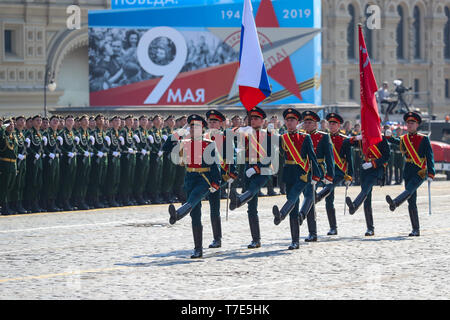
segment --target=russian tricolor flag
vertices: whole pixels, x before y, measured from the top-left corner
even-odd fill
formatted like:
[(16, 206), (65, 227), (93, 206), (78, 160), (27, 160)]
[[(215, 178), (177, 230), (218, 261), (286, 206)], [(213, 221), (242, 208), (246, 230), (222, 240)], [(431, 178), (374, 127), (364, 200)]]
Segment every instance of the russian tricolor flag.
[(271, 91), (263, 57), (261, 50), (253, 14), (253, 9), (250, 0), (244, 0), (240, 47), (240, 64), (237, 82), (241, 102), (248, 111), (252, 110), (259, 103), (271, 95)]

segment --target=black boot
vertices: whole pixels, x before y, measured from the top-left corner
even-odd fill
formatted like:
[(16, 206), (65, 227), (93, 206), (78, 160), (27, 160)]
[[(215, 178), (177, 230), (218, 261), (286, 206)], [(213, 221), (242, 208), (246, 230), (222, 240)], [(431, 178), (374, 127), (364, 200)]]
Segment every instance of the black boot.
[(316, 193), (315, 202), (316, 203), (320, 202), (322, 200), (327, 197), (330, 193), (331, 191), (331, 187), (328, 185), (326, 185), (320, 192)]
[(112, 207), (118, 207), (120, 206), (119, 203), (118, 204), (115, 200), (115, 196), (114, 195), (110, 195), (108, 199), (109, 206)]
[(77, 202), (78, 209), (81, 210), (89, 210), (90, 207), (87, 205), (83, 198), (79, 198)]
[(280, 193), (283, 195), (287, 194), (286, 193), (286, 185), (285, 183), (281, 183), (280, 186)]
[(275, 191), (273, 186), (269, 186), (271, 187), (267, 187), (268, 191), (267, 196), (273, 196), (280, 195)]
[(231, 193), (230, 198), (230, 205), (229, 209), (231, 210), (235, 210), (235, 209), (240, 207), (251, 200), (253, 197), (251, 192), (249, 191), (245, 191), (245, 192), (238, 196), (237, 194), (233, 193)]
[(36, 200), (32, 202), (31, 211), (33, 213), (38, 213), (42, 212), (42, 209), (40, 208), (37, 200)]
[(169, 205), (169, 212), (170, 216), (169, 223), (171, 224), (175, 224), (176, 222), (177, 221), (182, 219), (183, 218), (192, 211), (193, 208), (192, 207), (190, 203), (185, 203), (177, 210), (176, 210), (174, 205), (172, 204)]
[(326, 234), (329, 235), (337, 235), (337, 226), (335, 209), (334, 208), (332, 209), (327, 209), (327, 214), (330, 227), (330, 231)]
[(349, 214), (352, 215), (357, 211), (366, 198), (367, 194), (364, 192), (360, 192), (353, 202), (351, 201), (350, 197), (348, 197), (346, 198), (346, 202), (349, 208)]
[(248, 215), (249, 223), (252, 239), (251, 243), (248, 246), (249, 249), (252, 249), (261, 247), (260, 238), (260, 234), (259, 219), (257, 215)]
[(409, 235), (410, 237), (415, 236), (420, 236), (420, 226), (419, 221), (418, 212), (417, 208), (408, 208), (411, 222), (413, 230), (412, 231)]
[(409, 198), (411, 194), (409, 191), (405, 190), (399, 196), (392, 200), (392, 199), (388, 194), (386, 197), (386, 201), (388, 202), (390, 210), (393, 211), (398, 207), (405, 201)]
[(16, 210), (18, 214), (24, 214), (28, 213), (27, 210), (24, 209), (22, 205), (21, 201), (16, 201), (15, 204), (15, 210)]
[(364, 207), (365, 218), (367, 227), (367, 232), (366, 230), (365, 236), (374, 236), (374, 226), (373, 221), (372, 208), (370, 207)]
[(67, 199), (63, 201), (63, 210), (66, 211), (74, 211), (74, 209), (71, 205), (68, 199)]
[(290, 226), (292, 242), (288, 249), (291, 250), (299, 249), (299, 227), (298, 216), (292, 216), (291, 214), (290, 219)]
[(60, 209), (56, 207), (55, 202), (55, 200), (50, 199), (46, 202), (48, 203), (47, 208), (49, 212), (56, 212), (60, 211)]
[(274, 206), (273, 208), (274, 222), (275, 225), (279, 225), (293, 209), (295, 205), (295, 202), (291, 201), (288, 200), (283, 206), (280, 211), (277, 206)]
[(200, 258), (202, 257), (202, 231), (203, 227), (201, 226), (192, 226), (192, 229), (194, 241), (194, 245), (195, 245), (193, 254), (191, 257), (191, 259)]
[(209, 248), (220, 248), (221, 246), (222, 231), (221, 226), (221, 220), (220, 216), (211, 216), (211, 222), (213, 234), (214, 241), (209, 245)]
[(2, 206), (1, 213), (1, 214), (6, 216), (11, 215), (13, 215), (13, 211), (10, 208), (8, 202), (4, 202), (3, 204), (2, 202), (1, 208)]

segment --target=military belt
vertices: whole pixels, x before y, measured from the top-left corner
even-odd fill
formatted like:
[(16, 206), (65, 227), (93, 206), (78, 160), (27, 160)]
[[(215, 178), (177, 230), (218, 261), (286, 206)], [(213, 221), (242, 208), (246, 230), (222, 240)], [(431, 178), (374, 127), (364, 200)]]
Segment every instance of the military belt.
[(292, 165), (296, 165), (297, 164), (295, 160), (285, 160), (285, 164)]
[[(414, 161), (410, 158), (406, 158), (405, 161), (409, 163), (414, 163)], [(423, 162), (424, 160), (424, 158), (420, 158), (420, 161)]]
[(210, 170), (210, 168), (193, 168), (187, 167), (187, 172), (195, 172), (200, 173), (209, 172)]
[(0, 158), (0, 161), (14, 163), (16, 163), (16, 159), (4, 158)]

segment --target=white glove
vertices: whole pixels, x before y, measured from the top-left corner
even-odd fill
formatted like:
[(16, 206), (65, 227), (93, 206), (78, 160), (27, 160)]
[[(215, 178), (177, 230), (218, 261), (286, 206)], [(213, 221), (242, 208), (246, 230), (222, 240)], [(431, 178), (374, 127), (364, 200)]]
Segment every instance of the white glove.
[(427, 179), (428, 182), (432, 182), (433, 180), (433, 178), (429, 177)]
[(100, 151), (97, 153), (97, 155), (100, 159), (101, 158), (103, 157), (104, 153)]
[(55, 154), (54, 153), (50, 153), (49, 156), (52, 160), (53, 159), (55, 158)]
[(104, 138), (107, 143), (108, 146), (112, 145), (111, 144), (111, 140), (109, 136), (105, 136), (105, 138)]
[(274, 124), (273, 123), (269, 123), (267, 127), (268, 132), (269, 131), (273, 131), (274, 129)]
[(94, 156), (94, 153), (91, 152), (90, 155), (91, 157)]
[(121, 136), (118, 138), (121, 143), (121, 145), (124, 145), (125, 143), (124, 138)]
[(48, 140), (46, 136), (43, 136), (42, 139), (44, 143), (44, 146), (47, 146), (48, 142)]
[(385, 132), (385, 136), (387, 137), (391, 137), (392, 135), (392, 131), (389, 129), (388, 128)]
[(218, 190), (213, 187), (210, 187), (209, 189), (211, 193), (213, 193), (217, 191)]
[(131, 154), (132, 154), (134, 150), (132, 148), (128, 148), (128, 153)]
[(133, 134), (133, 138), (137, 141), (135, 142), (140, 143), (140, 141), (139, 137), (135, 134), (134, 136)]
[(329, 179), (324, 178), (322, 181), (325, 185), (331, 184), (334, 182), (327, 180)]
[(163, 141), (167, 141), (168, 137), (167, 135), (162, 135), (162, 138), (165, 140)]
[(248, 134), (252, 133), (253, 130), (251, 126), (245, 126), (247, 127), (242, 127), (237, 130), (238, 133), (248, 133)]
[(234, 179), (233, 178), (229, 178), (227, 182), (228, 184), (232, 184), (234, 181)]
[(358, 141), (362, 140), (362, 135), (359, 135), (354, 138)]
[(80, 138), (77, 136), (75, 136), (74, 139), (75, 140), (78, 145), (80, 141)]
[(35, 158), (37, 161), (40, 157), (40, 155), (38, 154), (37, 155), (36, 153)]
[(147, 154), (147, 150), (143, 149), (142, 151), (141, 149), (141, 154), (145, 156)]
[(182, 128), (178, 129), (175, 133), (179, 135), (180, 136), (184, 136), (188, 134), (188, 131), (186, 129)]
[(249, 178), (255, 174), (256, 174), (256, 170), (253, 168), (249, 168), (246, 172), (247, 177)]
[(372, 168), (373, 166), (371, 162), (365, 162), (367, 163), (363, 163), (362, 166), (364, 170), (366, 170)]
[(63, 138), (60, 136), (59, 135), (56, 139), (59, 141), (61, 146), (63, 145)]
[(91, 154), (87, 151), (84, 152), (84, 157), (89, 157), (90, 155)]
[(157, 155), (159, 156), (157, 157), (161, 157), (163, 155), (163, 151), (159, 151)]
[(154, 139), (152, 135), (150, 135), (149, 134), (148, 139), (152, 145), (154, 143)]
[(89, 139), (91, 143), (91, 145), (94, 145), (95, 143), (95, 138), (92, 136), (90, 136)]
[(120, 152), (114, 151), (113, 153), (113, 157), (118, 157), (120, 154)]
[(317, 181), (315, 180), (311, 180), (312, 187), (313, 185), (314, 187), (317, 183)]
[(344, 183), (345, 186), (348, 187), (350, 186), (352, 181), (348, 180), (345, 180)]
[(19, 154), (18, 157), (19, 160), (21, 160), (25, 159), (25, 156), (21, 154)]
[(69, 151), (68, 156), (69, 158), (73, 158), (74, 157), (74, 153), (70, 152)]
[(26, 138), (25, 141), (27, 143), (27, 147), (30, 147), (31, 140), (28, 138)]

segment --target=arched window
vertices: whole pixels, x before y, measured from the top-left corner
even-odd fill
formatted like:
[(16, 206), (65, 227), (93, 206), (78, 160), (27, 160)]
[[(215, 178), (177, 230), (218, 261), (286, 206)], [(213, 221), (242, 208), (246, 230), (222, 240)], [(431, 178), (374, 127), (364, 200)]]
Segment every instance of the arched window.
[(448, 7), (445, 8), (445, 13), (447, 18), (447, 22), (445, 26), (444, 33), (444, 55), (445, 59), (450, 59), (450, 8)]
[(399, 22), (397, 26), (396, 34), (397, 48), (397, 59), (405, 59), (404, 42), (404, 21), (405, 23), (404, 11), (402, 7), (398, 6), (397, 8), (398, 14), (400, 18)]
[(348, 12), (351, 17), (351, 19), (348, 25), (347, 32), (348, 54), (348, 59), (355, 59), (355, 9), (354, 7), (351, 3), (348, 7)]
[(421, 15), (420, 10), (417, 5), (416, 7), (415, 5), (413, 13), (414, 20), (413, 24), (414, 36), (414, 59), (420, 59), (421, 57), (421, 28)]
[(373, 44), (372, 30), (367, 27), (367, 20), (371, 15), (371, 13), (367, 13), (367, 9), (369, 6), (368, 4), (365, 9), (365, 12), (366, 22), (364, 25), (364, 34), (366, 45), (369, 55), (371, 59), (374, 59)]

